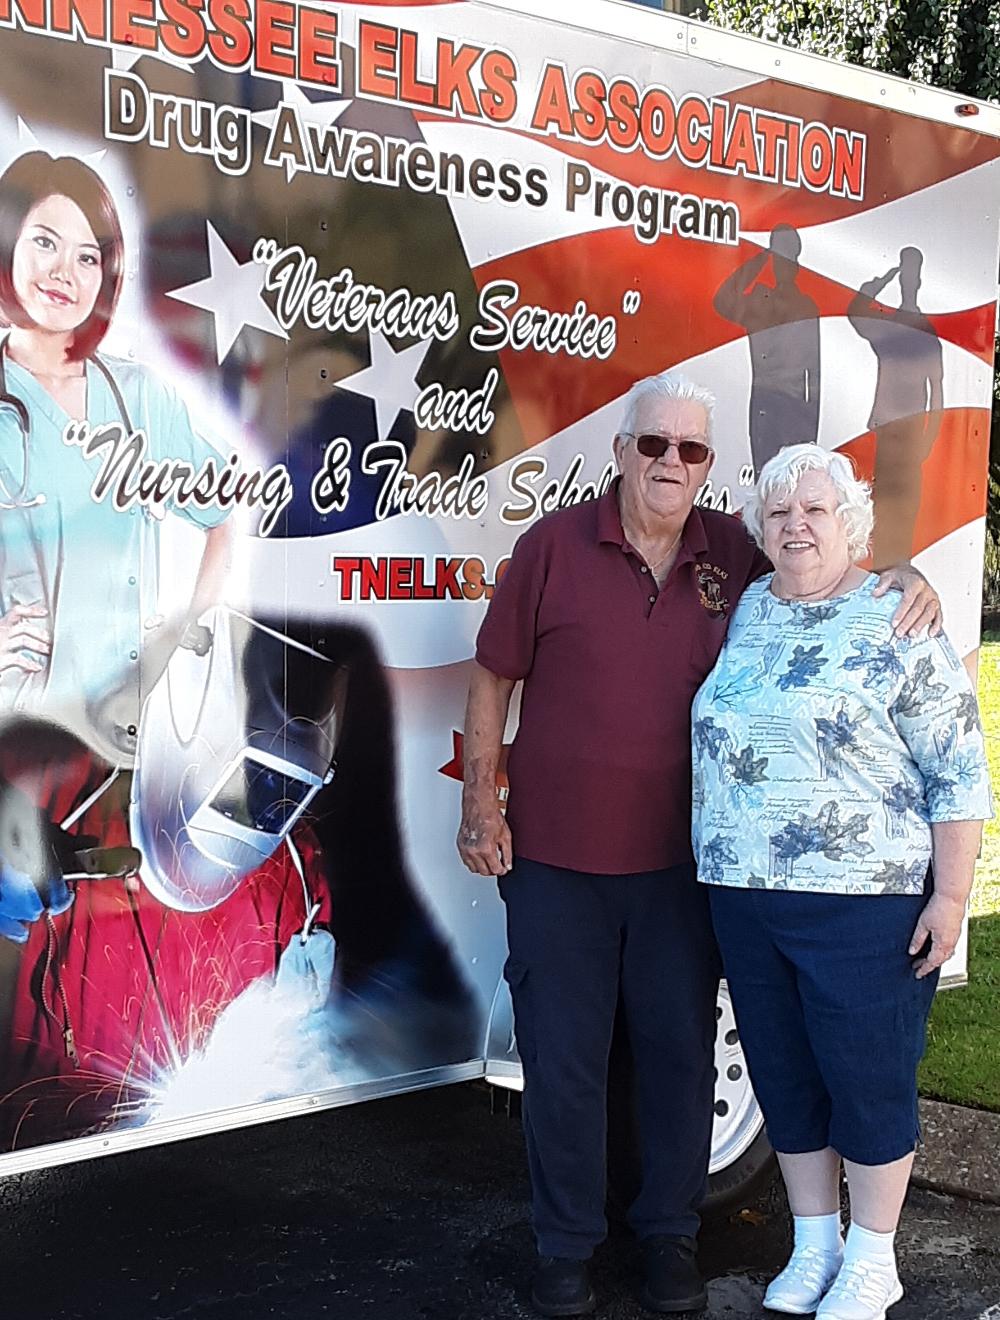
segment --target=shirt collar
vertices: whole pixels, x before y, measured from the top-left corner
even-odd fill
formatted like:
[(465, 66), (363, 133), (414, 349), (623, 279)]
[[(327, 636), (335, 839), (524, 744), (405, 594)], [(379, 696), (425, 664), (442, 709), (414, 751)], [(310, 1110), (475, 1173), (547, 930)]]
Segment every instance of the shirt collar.
[[(615, 544), (624, 551), (632, 549), (623, 531), (618, 502), (618, 493), (621, 477), (617, 475), (606, 493), (597, 502), (597, 538), (599, 542)], [(703, 520), (696, 505), (689, 514), (682, 531), (681, 548), (686, 557), (695, 557), (705, 553), (709, 547)]]

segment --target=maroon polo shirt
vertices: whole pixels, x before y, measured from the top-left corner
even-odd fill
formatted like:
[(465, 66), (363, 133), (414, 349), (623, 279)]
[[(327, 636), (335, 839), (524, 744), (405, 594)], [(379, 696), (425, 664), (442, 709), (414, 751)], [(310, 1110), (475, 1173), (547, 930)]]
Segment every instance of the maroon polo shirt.
[(548, 515), (522, 534), (478, 634), (477, 663), (501, 677), (523, 681), (520, 722), (508, 763), (510, 786), (507, 814), (515, 853), (532, 860), (588, 873), (623, 874), (653, 870), (690, 861), (690, 708), (694, 694), (712, 667), (724, 641), (730, 613), (746, 585), (771, 567), (737, 518), (710, 510), (693, 509), (685, 525), (677, 558), (664, 587), (659, 592), (648, 566), (625, 538), (618, 510), (616, 483), (604, 496)]

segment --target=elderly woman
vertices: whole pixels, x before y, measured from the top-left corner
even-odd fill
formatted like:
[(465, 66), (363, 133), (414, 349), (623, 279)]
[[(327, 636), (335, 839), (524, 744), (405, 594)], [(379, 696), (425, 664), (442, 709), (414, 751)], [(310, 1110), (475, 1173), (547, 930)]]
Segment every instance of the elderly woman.
[[(776, 570), (747, 589), (734, 612), (725, 647), (693, 703), (694, 843), (700, 880), (709, 886), (713, 917), (749, 1069), (781, 1167), (794, 1219), (794, 1251), (764, 1298), (768, 1309), (830, 1320), (881, 1320), (902, 1294), (894, 1258), (894, 1237), (919, 1133), (915, 1076), (939, 969), (957, 945), (984, 818), (991, 816), (990, 786), (975, 697), (963, 665), (944, 636), (897, 639), (891, 623), (892, 602), (874, 595), (875, 577), (860, 567), (874, 523), (870, 495), (845, 458), (809, 444), (786, 448), (766, 464), (744, 514), (747, 525)], [(844, 1162), (850, 1195), (851, 1224), (844, 1244), (839, 1217), (839, 1173)]]

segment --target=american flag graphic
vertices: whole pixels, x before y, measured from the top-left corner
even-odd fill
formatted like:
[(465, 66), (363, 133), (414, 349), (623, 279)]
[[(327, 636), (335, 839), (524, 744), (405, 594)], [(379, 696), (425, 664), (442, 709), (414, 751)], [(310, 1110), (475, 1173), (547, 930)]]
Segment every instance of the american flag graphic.
[[(8, 916), (25, 937), (0, 1012), (10, 1026), (0, 1090), (0, 1142), (6, 1152), (180, 1113), (189, 1117), (375, 1081), (389, 1089), (422, 1070), (456, 1066), (481, 1075), (492, 1035), (516, 1062), (503, 1013), (504, 920), (495, 887), (470, 880), (455, 854), (468, 675), (479, 625), (519, 534), (545, 510), (605, 488), (624, 395), (643, 376), (675, 369), (715, 393), (714, 463), (702, 500), (738, 513), (758, 465), (781, 444), (806, 441), (848, 453), (876, 491), (875, 564), (914, 559), (943, 597), (947, 630), (963, 658), (978, 648), (996, 301), (1000, 140), (896, 84), (875, 85), (820, 61), (806, 78), (789, 53), (728, 37), (712, 56), (709, 30), (606, 0), (394, 0), (289, 6), (325, 28), (322, 59), (339, 63), (334, 91), (295, 75), (294, 42), (276, 25), (270, 72), (144, 46), (47, 34), (41, 8), (12, 0), (2, 14), (6, 77), (0, 109), (0, 166), (35, 148), (91, 162), (122, 216), (125, 279), (104, 352), (177, 388), (192, 418), (246, 460), (283, 469), (290, 489), (270, 532), (240, 519), (220, 607), (289, 651), (272, 673), (247, 655), (227, 675), (237, 696), (267, 697), (289, 725), (318, 717), (314, 679), (330, 659), (348, 674), (335, 762), (277, 848), (218, 906), (174, 905), (133, 877), (80, 887), (64, 912)], [(0, 741), (0, 775), (93, 844), (125, 848), (141, 815), (152, 840), (184, 788), (155, 778), (166, 742), (212, 783), (226, 784), (237, 760), (206, 751), (216, 731), (197, 724), (225, 655), (201, 643), (179, 650), (143, 693), (137, 760), (116, 776), (82, 743), (40, 761), (32, 737)], [(314, 1007), (295, 1018), (277, 990), (295, 939), (312, 922), (338, 944), (335, 994), (363, 1048), (345, 1066), (341, 1039)], [(157, 522), (160, 596), (187, 606), (205, 538), (176, 516)], [(284, 318), (276, 255), (299, 252), (317, 292)], [(148, 125), (108, 136), (115, 95), (122, 113), (157, 95), (167, 142)], [(336, 293), (368, 304), (380, 314), (325, 323)], [(416, 303), (439, 309), (419, 327), (391, 310)], [(0, 410), (0, 439), (22, 452), (10, 408)], [(585, 322), (606, 344), (583, 355), (573, 339)], [(216, 1089), (187, 1092), (195, 1062)], [(217, 1063), (225, 1041), (239, 1045), (238, 1067)], [(255, 1028), (266, 1008), (281, 1048)], [(156, 557), (120, 573), (134, 587)], [(234, 1076), (256, 1078), (254, 1094), (232, 1092)], [(54, 85), (61, 95), (40, 108), (37, 87)], [(275, 776), (294, 792), (294, 765)], [(256, 1026), (237, 1031), (241, 1003)]]
[[(774, 445), (808, 439), (852, 455), (862, 476), (874, 478), (877, 437), (872, 421), (876, 393), (894, 397), (878, 424), (913, 422), (919, 506), (891, 545), (922, 567), (944, 598), (948, 628), (963, 655), (978, 645), (979, 588), (996, 300), (998, 142), (992, 137), (823, 91), (568, 29), (559, 36), (558, 55), (571, 80), (580, 69), (595, 69), (650, 85), (803, 123), (832, 125), (865, 138), (864, 187), (861, 200), (769, 181), (692, 169), (673, 153), (664, 159), (532, 130), (529, 117), (553, 38), (542, 19), (505, 15), (501, 40), (516, 58), (522, 95), (516, 116), (502, 127), (436, 109), (398, 112), (433, 152), (541, 168), (552, 183), (544, 206), (502, 206), (466, 194), (447, 197), (449, 225), (477, 292), (504, 281), (517, 287), (516, 305), (570, 313), (581, 299), (597, 317), (616, 317), (619, 333), (614, 354), (600, 361), (526, 347), (500, 349), (502, 422), (477, 450), (477, 462), (487, 471), (491, 497), (485, 525), (445, 525), (445, 520), (398, 518), (334, 533), (337, 552), (479, 555), (494, 563), (508, 553), (520, 527), (496, 523), (512, 465), (530, 451), (557, 476), (581, 453), (591, 481), (605, 468), (623, 394), (642, 376), (676, 368), (716, 394), (714, 493), (739, 509), (754, 462), (750, 415), (756, 406), (759, 431), (775, 430)], [(673, 232), (642, 242), (631, 218), (595, 212), (592, 195), (568, 210), (563, 181), (569, 163), (585, 165), (594, 186), (718, 198), (739, 207), (737, 242), (710, 242)], [(414, 634), (409, 603), (386, 601), (365, 606), (393, 665), (403, 668), (452, 663), (470, 656), (479, 606), (435, 602), (434, 643)], [(398, 23), (428, 38), (497, 42), (496, 14), (473, 4), (419, 4), (350, 6), (350, 17)], [(774, 303), (775, 264), (766, 257), (774, 232), (794, 232), (796, 305), (782, 322), (780, 310), (742, 316), (737, 303)], [(803, 389), (795, 374), (810, 338), (818, 338), (810, 381), (812, 420), (806, 427), (781, 397)], [(478, 381), (491, 360), (466, 353), (461, 368)], [(866, 331), (873, 323), (899, 332), (877, 350)], [(928, 353), (940, 361), (920, 383), (920, 359)], [(343, 123), (362, 123), (368, 108), (356, 102)], [(744, 269), (747, 277), (727, 302), (722, 292)], [(439, 257), (450, 240), (438, 230), (430, 240)], [(887, 524), (897, 515), (887, 500), (882, 515)], [(622, 311), (627, 293), (637, 309)]]

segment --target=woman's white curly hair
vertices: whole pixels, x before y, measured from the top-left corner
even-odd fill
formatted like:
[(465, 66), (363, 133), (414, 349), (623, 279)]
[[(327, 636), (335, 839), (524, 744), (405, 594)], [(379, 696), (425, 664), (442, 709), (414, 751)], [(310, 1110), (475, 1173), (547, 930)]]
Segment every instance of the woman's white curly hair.
[(815, 470), (827, 472), (841, 500), (837, 509), (845, 528), (851, 560), (856, 563), (867, 554), (874, 523), (874, 508), (869, 484), (857, 477), (851, 461), (842, 454), (825, 450), (816, 444), (798, 444), (784, 447), (762, 467), (755, 489), (744, 504), (742, 514), (745, 525), (757, 544), (763, 549), (763, 511), (765, 503), (775, 496), (786, 498), (794, 491), (804, 473)]

